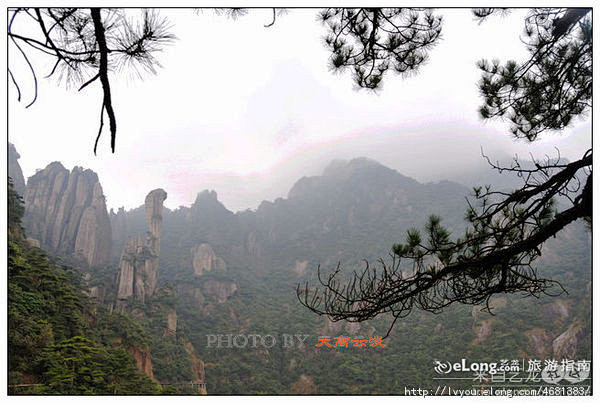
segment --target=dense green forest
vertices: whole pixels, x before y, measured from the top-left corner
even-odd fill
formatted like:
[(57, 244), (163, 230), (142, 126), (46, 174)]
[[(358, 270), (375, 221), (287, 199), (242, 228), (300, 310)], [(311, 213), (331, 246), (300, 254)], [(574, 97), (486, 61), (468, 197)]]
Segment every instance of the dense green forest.
[[(141, 328), (138, 333), (123, 325), (129, 324), (131, 319), (92, 313), (94, 309), (89, 299), (79, 270), (63, 265), (40, 249), (26, 244), (21, 222), (23, 211), (22, 200), (9, 183), (8, 194), (9, 232), (8, 247), (8, 351), (9, 375), (9, 394), (155, 394), (161, 392), (161, 387), (136, 368), (134, 357), (126, 349), (127, 345), (143, 342)], [(112, 344), (117, 334), (127, 339), (119, 348)]]

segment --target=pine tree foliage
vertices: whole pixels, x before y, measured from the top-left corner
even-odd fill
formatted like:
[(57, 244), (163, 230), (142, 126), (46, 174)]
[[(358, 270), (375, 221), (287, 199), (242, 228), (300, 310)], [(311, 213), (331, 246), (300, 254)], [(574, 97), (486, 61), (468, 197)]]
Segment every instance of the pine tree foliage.
[[(134, 357), (121, 347), (114, 348), (112, 335), (118, 332), (124, 342), (129, 345), (143, 344), (145, 340), (139, 328), (132, 324), (130, 319), (99, 316), (97, 325), (93, 329), (90, 319), (92, 315), (91, 306), (80, 271), (56, 263), (39, 248), (27, 246), (22, 230), (16, 232), (13, 228), (19, 228), (23, 212), (22, 201), (9, 183), (8, 194), (9, 219), (12, 227), (9, 236), (8, 249), (8, 369), (9, 394), (153, 394), (161, 392), (161, 388), (137, 368)], [(109, 323), (119, 329), (105, 329)]]
[[(110, 83), (110, 73), (116, 72), (120, 73), (127, 72), (141, 77), (143, 71), (154, 73), (159, 65), (155, 55), (176, 38), (171, 34), (169, 22), (152, 10), (145, 9), (141, 11), (141, 16), (134, 19), (129, 12), (123, 9), (41, 8), (17, 8), (9, 10), (8, 35), (9, 45), (18, 51), (30, 71), (33, 83), (34, 95), (27, 107), (35, 103), (38, 95), (38, 73), (32, 58), (41, 56), (49, 57), (54, 65), (45, 78), (56, 76), (59, 81), (78, 86), (80, 91), (97, 80), (101, 83), (103, 93), (100, 117), (100, 126), (94, 147), (95, 153), (104, 123), (104, 114), (108, 117), (111, 136), (111, 148), (114, 153), (117, 126), (116, 115), (114, 111)], [(18, 101), (22, 95), (20, 84), (26, 78), (15, 76), (10, 61), (8, 70), (9, 76), (17, 91)]]
[(390, 68), (397, 73), (405, 75), (418, 69), (427, 59), (427, 51), (441, 38), (442, 18), (433, 14), (431, 10), (403, 8), (363, 8), (359, 9), (345, 8), (328, 8), (319, 13), (319, 17), (328, 30), (325, 40), (326, 47), (331, 51), (330, 66), (334, 71), (351, 68), (353, 81), (360, 88), (376, 89), (381, 86), (383, 77)]
[[(522, 166), (517, 158), (509, 168), (487, 161), (496, 171), (514, 173), (523, 180), (523, 186), (510, 192), (494, 190), (488, 186), (475, 188), (465, 215), (467, 225), (463, 236), (453, 239), (451, 231), (443, 226), (440, 217), (432, 216), (424, 230), (409, 229), (405, 242), (393, 246), (390, 260), (379, 259), (379, 265), (369, 265), (353, 273), (347, 282), (340, 265), (325, 277), (318, 271), (319, 284), (313, 292), (307, 284), (297, 287), (297, 295), (301, 303), (316, 313), (329, 316), (334, 320), (364, 321), (383, 313), (391, 313), (395, 320), (411, 313), (415, 308), (436, 313), (453, 303), (482, 304), (490, 311), (489, 302), (492, 296), (501, 293), (517, 293), (526, 296), (555, 295), (565, 291), (559, 283), (540, 276), (533, 263), (541, 255), (544, 242), (578, 219), (585, 219), (590, 225), (592, 214), (592, 152), (591, 148), (579, 160), (569, 163), (560, 158), (532, 161), (531, 167)], [(591, 107), (592, 76), (591, 9), (537, 9), (531, 11), (525, 21), (530, 58), (521, 63), (510, 61), (503, 66), (498, 62), (479, 62), (483, 74), (479, 86), (485, 104), (479, 109), (483, 119), (507, 117), (511, 123), (511, 130), (515, 137), (533, 141), (544, 131), (563, 129), (571, 123), (573, 117), (585, 114)], [(496, 9), (476, 9), (473, 14), (481, 20), (495, 13)]]
[(108, 349), (83, 336), (76, 336), (52, 345), (45, 349), (41, 359), (43, 367), (45, 381), (43, 386), (39, 387), (36, 392), (46, 394), (98, 395), (103, 394), (119, 395), (128, 394), (156, 394), (160, 388), (135, 367), (135, 360), (124, 348)]
[[(531, 58), (521, 63), (511, 60), (502, 65), (497, 61), (481, 60), (478, 65), (484, 74), (478, 85), (485, 104), (480, 107), (480, 115), (485, 119), (496, 117), (507, 118), (511, 124), (511, 131), (515, 137), (534, 141), (539, 134), (546, 130), (559, 130), (567, 127), (575, 116), (579, 116), (591, 107), (592, 87), (592, 21), (590, 9), (546, 9), (534, 9), (525, 20), (525, 35), (527, 49)], [(480, 18), (486, 18), (481, 14), (474, 14)]]
[(13, 181), (11, 177), (8, 177), (8, 192), (7, 196), (8, 200), (8, 227), (9, 233), (18, 238), (22, 238), (23, 230), (21, 226), (21, 222), (24, 212), (24, 204), (22, 196), (17, 193), (14, 189), (13, 185)]

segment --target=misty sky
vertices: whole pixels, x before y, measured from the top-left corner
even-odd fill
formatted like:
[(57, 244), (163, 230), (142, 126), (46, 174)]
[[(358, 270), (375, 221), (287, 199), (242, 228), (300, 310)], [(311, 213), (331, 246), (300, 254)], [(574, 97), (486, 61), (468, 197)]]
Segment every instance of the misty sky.
[[(108, 126), (100, 141), (98, 156), (93, 155), (93, 143), (98, 129), (102, 90), (98, 81), (81, 92), (52, 80), (40, 80), (38, 101), (28, 109), (16, 101), (14, 88), (9, 86), (9, 138), (21, 155), (20, 163), (26, 178), (53, 161), (59, 160), (69, 169), (76, 165), (92, 169), (99, 175), (109, 207), (138, 207), (149, 191), (160, 186), (169, 193), (165, 205), (171, 208), (191, 204), (198, 192), (206, 188), (217, 190), (220, 199), (231, 211), (256, 207), (261, 200), (285, 197), (292, 184), (302, 176), (319, 174), (332, 159), (367, 156), (420, 181), (447, 179), (470, 169), (483, 169), (480, 148), (494, 158), (548, 154), (555, 155), (554, 147), (559, 147), (563, 158), (580, 158), (591, 143), (590, 119), (576, 119), (572, 127), (560, 134), (548, 134), (533, 144), (514, 140), (508, 133), (508, 123), (481, 121), (476, 112), (481, 102), (476, 84), (481, 76), (474, 63), (479, 59), (522, 60), (527, 54), (518, 36), (523, 34), (523, 10), (478, 24), (467, 9), (438, 10), (444, 17), (442, 40), (430, 51), (430, 60), (414, 77), (402, 78), (388, 71), (381, 92), (356, 91), (349, 74), (334, 74), (328, 70), (328, 53), (321, 42), (326, 30), (316, 19), (317, 9), (296, 9), (279, 18), (272, 28), (263, 28), (271, 19), (271, 10), (255, 10), (235, 21), (208, 11), (198, 14), (190, 10), (161, 10), (169, 18), (178, 39), (158, 57), (162, 65), (157, 75), (144, 74), (143, 81), (130, 74), (113, 74), (111, 85), (118, 126), (115, 155), (110, 152)], [(31, 78), (16, 54), (10, 53), (24, 98), (32, 97)], [(50, 71), (51, 62), (37, 58), (40, 78)]]

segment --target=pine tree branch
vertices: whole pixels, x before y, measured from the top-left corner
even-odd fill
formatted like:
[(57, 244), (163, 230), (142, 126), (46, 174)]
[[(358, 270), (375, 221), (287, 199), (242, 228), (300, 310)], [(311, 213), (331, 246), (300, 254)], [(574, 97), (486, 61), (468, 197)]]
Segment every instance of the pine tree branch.
[[(110, 85), (108, 74), (108, 49), (105, 36), (105, 30), (102, 22), (100, 8), (91, 8), (91, 14), (94, 25), (95, 35), (98, 45), (100, 56), (100, 61), (98, 69), (98, 74), (102, 85), (104, 97), (103, 98), (103, 107), (108, 115), (111, 135), (111, 149), (114, 154), (115, 149), (116, 127), (116, 120), (112, 104)], [(94, 147), (94, 152), (96, 155), (96, 147)]]

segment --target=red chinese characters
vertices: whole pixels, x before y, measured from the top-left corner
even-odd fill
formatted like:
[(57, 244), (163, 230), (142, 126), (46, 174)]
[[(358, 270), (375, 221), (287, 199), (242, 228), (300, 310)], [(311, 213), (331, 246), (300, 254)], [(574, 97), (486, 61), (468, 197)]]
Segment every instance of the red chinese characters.
[(337, 336), (333, 337), (327, 336), (318, 336), (318, 341), (315, 347), (342, 348), (346, 348), (353, 347), (357, 348), (372, 347), (386, 347), (382, 340), (380, 336), (371, 337), (367, 338), (360, 336), (354, 337), (354, 338), (346, 336)]

